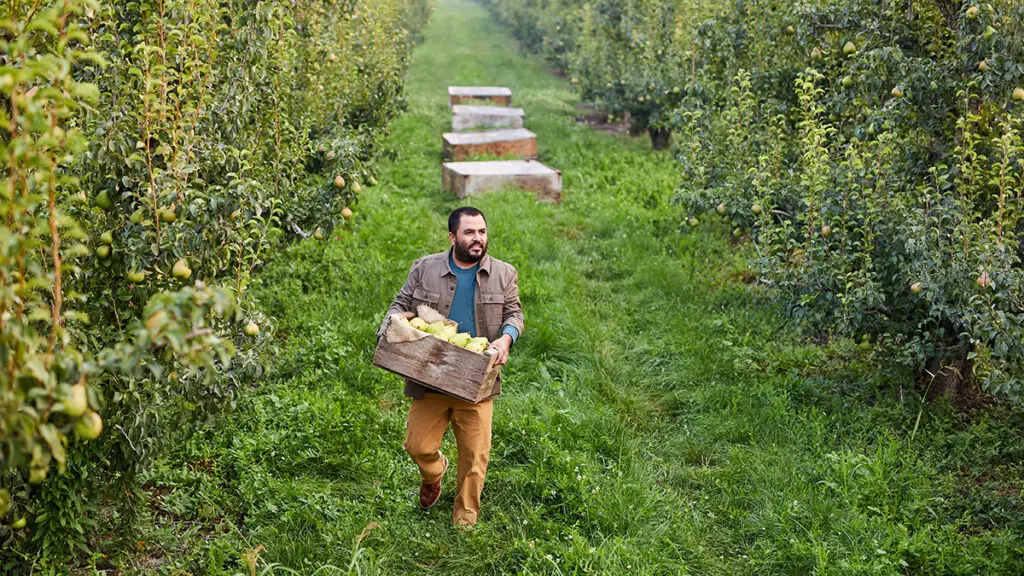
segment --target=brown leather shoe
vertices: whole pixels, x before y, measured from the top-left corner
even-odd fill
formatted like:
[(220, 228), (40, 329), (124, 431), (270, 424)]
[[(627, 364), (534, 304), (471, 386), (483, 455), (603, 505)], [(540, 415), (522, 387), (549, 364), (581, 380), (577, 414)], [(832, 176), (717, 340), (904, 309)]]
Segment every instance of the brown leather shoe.
[(419, 495), (419, 504), (422, 509), (428, 509), (435, 505), (439, 499), (441, 493), (442, 483), (441, 481), (448, 467), (449, 463), (448, 459), (442, 454), (445, 464), (440, 478), (437, 482), (430, 484), (425, 483), (421, 484)]

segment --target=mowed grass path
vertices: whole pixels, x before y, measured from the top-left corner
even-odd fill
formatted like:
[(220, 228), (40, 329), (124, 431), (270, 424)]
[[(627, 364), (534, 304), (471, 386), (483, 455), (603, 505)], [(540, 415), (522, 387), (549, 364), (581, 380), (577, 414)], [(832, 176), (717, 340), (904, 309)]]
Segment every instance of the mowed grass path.
[[(482, 8), (466, 0), (441, 0), (408, 76), (409, 109), (393, 126), (390, 143), (397, 155), (384, 163), (378, 187), (365, 187), (353, 224), (326, 243), (309, 240), (293, 247), (262, 275), (258, 293), (281, 346), (262, 387), (253, 391), (223, 425), (199, 436), (152, 474), (151, 484), (167, 491), (153, 526), (153, 546), (168, 550), (161, 566), (205, 573), (241, 572), (241, 552), (262, 545), (259, 570), (281, 573), (486, 574), (870, 574), (1012, 573), (1021, 549), (1019, 499), (1006, 495), (1004, 509), (960, 486), (970, 466), (1012, 467), (1020, 452), (977, 447), (1013, 444), (1012, 429), (983, 419), (967, 425), (929, 408), (912, 440), (918, 406), (909, 394), (901, 405), (895, 379), (877, 373), (873, 354), (840, 343), (828, 349), (797, 345), (780, 312), (768, 304), (761, 288), (741, 282), (748, 249), (727, 244), (723, 224), (704, 223), (695, 234), (679, 232), (680, 216), (670, 201), (678, 176), (671, 154), (652, 152), (646, 139), (605, 135), (574, 122), (576, 99), (565, 80), (549, 74), (539, 60), (523, 56)], [(456, 532), (449, 523), (455, 474), (448, 474), (440, 504), (426, 513), (415, 506), (419, 474), (401, 447), (407, 406), (399, 379), (371, 366), (375, 328), (415, 258), (447, 248), (446, 215), (461, 202), (440, 190), (441, 133), (449, 128), (447, 85), (511, 86), (515, 105), (526, 109), (526, 126), (538, 134), (541, 160), (563, 171), (564, 205), (538, 204), (526, 193), (504, 193), (468, 200), (489, 216), (490, 253), (517, 266), (527, 328), (505, 371), (505, 396), (496, 402), (493, 449), (480, 523), (471, 533)], [(868, 402), (861, 391), (889, 383)], [(449, 432), (444, 451), (456, 452)]]

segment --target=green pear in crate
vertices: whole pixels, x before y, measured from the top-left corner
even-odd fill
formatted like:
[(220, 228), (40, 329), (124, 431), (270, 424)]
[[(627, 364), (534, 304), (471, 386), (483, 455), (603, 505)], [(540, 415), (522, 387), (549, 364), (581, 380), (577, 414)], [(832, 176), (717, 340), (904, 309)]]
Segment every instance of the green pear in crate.
[(418, 316), (406, 317), (396, 317), (401, 324), (431, 335), (440, 340), (448, 342), (477, 353), (483, 353), (489, 348), (489, 341), (484, 337), (472, 337), (470, 333), (466, 332), (459, 333), (453, 321), (445, 318), (432, 309), (425, 309), (420, 312), (427, 318)]
[(471, 338), (464, 347), (468, 350), (476, 352), (482, 353), (489, 347), (489, 343), (486, 337), (477, 337), (475, 338)]

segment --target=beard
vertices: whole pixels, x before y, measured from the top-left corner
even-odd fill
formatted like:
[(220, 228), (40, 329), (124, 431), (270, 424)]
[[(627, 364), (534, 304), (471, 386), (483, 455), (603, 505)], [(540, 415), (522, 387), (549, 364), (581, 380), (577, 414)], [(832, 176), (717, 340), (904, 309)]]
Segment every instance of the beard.
[[(456, 242), (453, 248), (455, 257), (462, 262), (472, 263), (476, 263), (480, 261), (486, 253), (487, 247), (486, 243), (476, 241), (464, 243)], [(479, 251), (474, 252), (475, 247), (480, 247)]]

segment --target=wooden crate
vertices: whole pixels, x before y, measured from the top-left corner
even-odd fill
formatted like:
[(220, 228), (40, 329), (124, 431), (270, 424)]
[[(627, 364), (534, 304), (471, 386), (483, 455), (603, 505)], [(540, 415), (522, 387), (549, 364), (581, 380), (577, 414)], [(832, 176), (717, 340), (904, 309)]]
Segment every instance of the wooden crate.
[(522, 128), (524, 120), (524, 112), (522, 108), (488, 106), (454, 105), (452, 109), (452, 131), (483, 129)]
[(444, 159), (451, 161), (462, 161), (474, 155), (489, 155), (508, 158), (537, 158), (537, 152), (536, 135), (527, 129), (504, 129), (475, 132), (452, 132), (443, 134)]
[(455, 86), (450, 86), (448, 89), (450, 106), (466, 103), (470, 103), (480, 101), (489, 101), (502, 106), (511, 106), (511, 90), (506, 87)]
[[(386, 337), (381, 338), (375, 351), (373, 362), (375, 366), (420, 383), (428, 387), (474, 403), (484, 400), (491, 395), (495, 381), (501, 368), (494, 365), (494, 352), (477, 353), (434, 337), (429, 336), (410, 342), (388, 342)], [(413, 317), (414, 313), (406, 313), (405, 317)]]
[(453, 192), (460, 198), (484, 193), (515, 189), (530, 190), (539, 201), (560, 203), (562, 199), (562, 185), (561, 172), (536, 161), (530, 160), (507, 160), (503, 161), (447, 162), (442, 164), (442, 190)]

